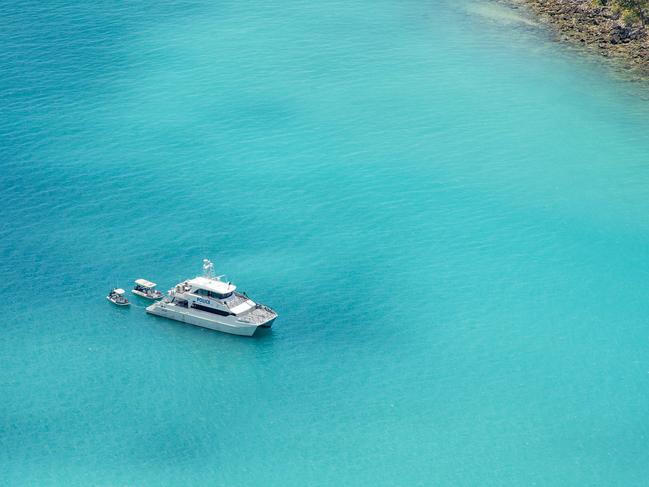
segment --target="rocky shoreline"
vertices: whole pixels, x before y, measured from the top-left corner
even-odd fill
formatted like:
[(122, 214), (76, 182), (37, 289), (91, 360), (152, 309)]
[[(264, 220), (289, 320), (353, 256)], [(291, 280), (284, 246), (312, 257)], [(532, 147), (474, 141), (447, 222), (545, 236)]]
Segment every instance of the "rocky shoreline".
[(639, 25), (627, 26), (619, 14), (610, 7), (606, 6), (596, 6), (592, 0), (512, 0), (515, 5), (523, 5), (529, 8), (543, 22), (551, 26), (561, 39), (594, 51), (604, 57), (624, 61), (624, 66), (645, 77), (649, 76), (649, 33), (647, 28)]

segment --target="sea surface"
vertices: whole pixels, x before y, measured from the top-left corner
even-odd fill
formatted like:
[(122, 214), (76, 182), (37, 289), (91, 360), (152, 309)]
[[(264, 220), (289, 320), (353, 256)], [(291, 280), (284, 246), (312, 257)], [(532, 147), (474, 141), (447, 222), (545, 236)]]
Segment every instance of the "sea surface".
[[(114, 1), (1, 1), (0, 7), (0, 486), (640, 486), (649, 479), (649, 103), (644, 86), (621, 80), (615, 70), (562, 45), (525, 13), (485, 1), (450, 0)], [(201, 272), (202, 258), (212, 258), (218, 273), (281, 314), (272, 329), (253, 338), (230, 336), (147, 315), (138, 297), (130, 309), (115, 308), (104, 299), (111, 286), (130, 288), (137, 277), (153, 280), (164, 290)]]

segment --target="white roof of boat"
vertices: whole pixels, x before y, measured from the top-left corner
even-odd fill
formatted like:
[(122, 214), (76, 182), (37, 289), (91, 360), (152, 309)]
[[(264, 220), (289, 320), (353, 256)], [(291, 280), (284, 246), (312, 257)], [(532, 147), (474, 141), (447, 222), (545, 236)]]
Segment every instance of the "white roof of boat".
[(150, 288), (154, 288), (156, 285), (157, 284), (152, 282), (144, 279), (139, 279), (135, 280), (135, 283), (143, 287)]
[(203, 289), (221, 294), (224, 294), (232, 292), (236, 289), (236, 286), (226, 282), (201, 276), (202, 277), (197, 277), (188, 281), (188, 284)]
[(121, 295), (125, 294), (125, 290), (120, 288), (116, 288), (118, 289), (114, 289), (113, 292), (117, 294)]
[(248, 310), (254, 307), (255, 303), (251, 300), (250, 301), (249, 299), (244, 302), (230, 309), (231, 312), (236, 315)]

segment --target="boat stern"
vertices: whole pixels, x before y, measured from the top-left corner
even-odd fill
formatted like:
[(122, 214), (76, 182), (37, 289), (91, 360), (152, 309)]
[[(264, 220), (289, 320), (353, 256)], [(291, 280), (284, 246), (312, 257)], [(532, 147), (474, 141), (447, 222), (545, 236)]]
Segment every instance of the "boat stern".
[(268, 309), (272, 314), (266, 321), (260, 324), (259, 326), (265, 328), (271, 328), (276, 319), (277, 319), (278, 315), (275, 311), (269, 308)]

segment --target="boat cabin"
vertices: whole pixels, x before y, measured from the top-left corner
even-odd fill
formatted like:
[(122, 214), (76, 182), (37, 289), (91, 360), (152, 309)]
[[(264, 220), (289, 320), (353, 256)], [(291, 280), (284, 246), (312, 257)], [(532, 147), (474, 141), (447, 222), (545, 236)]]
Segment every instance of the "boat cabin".
[(135, 289), (144, 291), (155, 288), (156, 287), (156, 283), (143, 279), (138, 279), (134, 281), (136, 285)]
[(219, 280), (203, 277), (197, 277), (187, 282), (191, 289), (190, 293), (209, 298), (220, 300), (225, 300), (232, 296), (237, 287), (233, 285)]
[(236, 286), (228, 282), (221, 281), (217, 279), (209, 277), (197, 277), (180, 284), (176, 287), (176, 292), (180, 294), (189, 307), (221, 315), (238, 315), (254, 307), (255, 303), (239, 293), (235, 293)]

